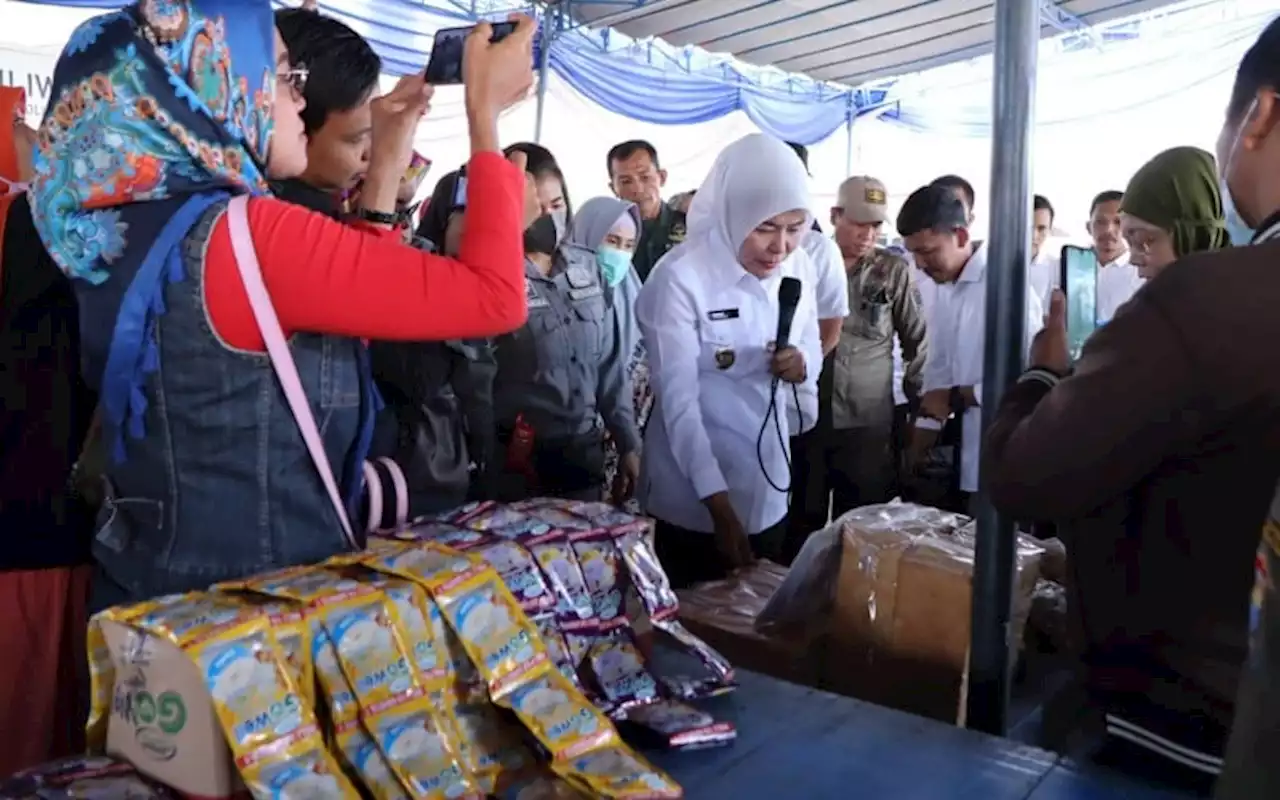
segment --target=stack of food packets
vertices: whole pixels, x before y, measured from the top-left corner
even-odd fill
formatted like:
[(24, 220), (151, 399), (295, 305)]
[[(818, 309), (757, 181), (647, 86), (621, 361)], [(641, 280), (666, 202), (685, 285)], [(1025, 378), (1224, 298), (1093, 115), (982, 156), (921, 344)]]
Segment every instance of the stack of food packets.
[[(92, 697), (90, 744), (102, 749), (116, 679), (100, 623), (113, 621), (172, 643), (196, 665), (245, 785), (257, 799), (304, 794), (317, 798), (375, 798), (583, 797), (626, 798), (681, 796), (680, 786), (627, 747), (614, 725), (614, 719), (648, 732), (642, 742), (675, 749), (721, 745), (733, 741), (734, 729), (683, 703), (733, 689), (733, 671), (726, 661), (678, 623), (676, 599), (653, 552), (649, 523), (602, 504), (536, 500), (514, 505), (474, 504), (320, 565), (299, 567), (101, 613), (90, 626)], [(702, 662), (705, 673), (694, 677), (657, 675), (640, 653), (624, 610), (626, 592), (636, 592), (655, 625)]]
[[(502, 574), (509, 587), (529, 587), (529, 592), (516, 594), (541, 634), (550, 658), (560, 672), (614, 719), (631, 719), (631, 729), (652, 728), (641, 740), (672, 748), (709, 747), (731, 743), (737, 735), (731, 723), (717, 723), (684, 703), (729, 692), (736, 687), (732, 665), (678, 622), (679, 603), (654, 552), (651, 522), (604, 503), (539, 498), (512, 504), (471, 503), (399, 534), (398, 538), (441, 542), (485, 558)], [(701, 676), (658, 675), (644, 660), (625, 612), (627, 592), (636, 594), (655, 628), (668, 634), (676, 646), (695, 656), (705, 669)], [(548, 592), (556, 599), (553, 606), (542, 599)]]
[(97, 800), (172, 800), (175, 796), (172, 792), (148, 782), (129, 764), (106, 757), (82, 756), (63, 759), (24, 770), (0, 782), (0, 800), (70, 800), (82, 798)]

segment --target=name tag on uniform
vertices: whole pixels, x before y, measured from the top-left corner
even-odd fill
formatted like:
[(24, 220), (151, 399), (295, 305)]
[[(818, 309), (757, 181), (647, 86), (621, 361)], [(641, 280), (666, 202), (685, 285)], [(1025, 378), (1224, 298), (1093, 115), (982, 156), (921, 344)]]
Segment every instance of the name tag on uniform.
[(541, 308), (549, 306), (549, 301), (540, 294), (534, 282), (531, 278), (526, 277), (526, 303), (528, 308)]
[(709, 321), (720, 321), (738, 319), (740, 315), (739, 309), (735, 308), (729, 309), (712, 310), (707, 313), (707, 317)]
[(597, 285), (579, 289), (570, 289), (568, 293), (571, 300), (578, 301), (602, 295), (602, 289)]

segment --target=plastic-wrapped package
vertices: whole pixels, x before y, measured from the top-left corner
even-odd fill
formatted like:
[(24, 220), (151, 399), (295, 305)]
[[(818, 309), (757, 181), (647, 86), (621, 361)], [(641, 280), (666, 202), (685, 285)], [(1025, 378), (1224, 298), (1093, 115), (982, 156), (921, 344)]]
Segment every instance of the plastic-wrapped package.
[(169, 800), (177, 796), (171, 791), (149, 782), (139, 775), (131, 765), (108, 757), (92, 756), (79, 756), (59, 760), (24, 770), (0, 782), (0, 800), (72, 800), (76, 799), (109, 800)]
[[(971, 521), (965, 516), (897, 501), (852, 510), (809, 539), (786, 578), (762, 610), (756, 623), (757, 632), (804, 643), (825, 635), (847, 655), (858, 654), (870, 661), (882, 656), (942, 666), (961, 674), (965, 669), (970, 638), (971, 597), (975, 538)], [(1019, 534), (1016, 551), (1017, 571), (1014, 587), (1015, 642), (1020, 640), (1043, 549), (1033, 538)]]

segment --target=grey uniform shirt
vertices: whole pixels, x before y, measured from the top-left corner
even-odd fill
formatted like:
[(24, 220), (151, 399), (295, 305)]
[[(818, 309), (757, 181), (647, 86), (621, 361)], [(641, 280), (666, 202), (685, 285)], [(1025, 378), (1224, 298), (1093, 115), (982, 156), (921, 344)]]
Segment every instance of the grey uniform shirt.
[(919, 294), (912, 281), (909, 264), (901, 257), (877, 247), (872, 253), (848, 271), (849, 313), (844, 319), (841, 337), (833, 356), (831, 411), (832, 426), (836, 429), (891, 426), (894, 406), (893, 386), (895, 333), (901, 344), (905, 368), (904, 383), (911, 387), (910, 395), (918, 395), (926, 352), (925, 325)]
[(561, 247), (549, 276), (543, 276), (535, 265), (526, 260), (526, 291), (529, 313), (526, 325), (493, 341), (498, 368), (493, 391), (498, 425), (510, 429), (520, 413), (533, 429), (536, 442), (585, 435), (596, 429), (598, 414), (623, 453), (639, 451), (640, 442), (634, 419), (632, 391), (627, 369), (629, 354), (624, 352), (626, 338), (616, 308), (606, 300), (595, 259), (591, 252), (569, 245)]

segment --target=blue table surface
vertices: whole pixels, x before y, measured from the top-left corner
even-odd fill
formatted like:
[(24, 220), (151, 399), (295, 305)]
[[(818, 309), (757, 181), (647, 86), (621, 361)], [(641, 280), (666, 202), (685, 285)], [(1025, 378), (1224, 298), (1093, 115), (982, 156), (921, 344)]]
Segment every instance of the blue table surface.
[(683, 785), (688, 800), (776, 798), (840, 798), (916, 800), (1182, 800), (1187, 796), (1156, 789), (1092, 767), (1077, 766), (1054, 753), (749, 672), (739, 671), (740, 688), (733, 694), (698, 704), (716, 717), (736, 724), (739, 736), (732, 747), (679, 753), (646, 754)]

